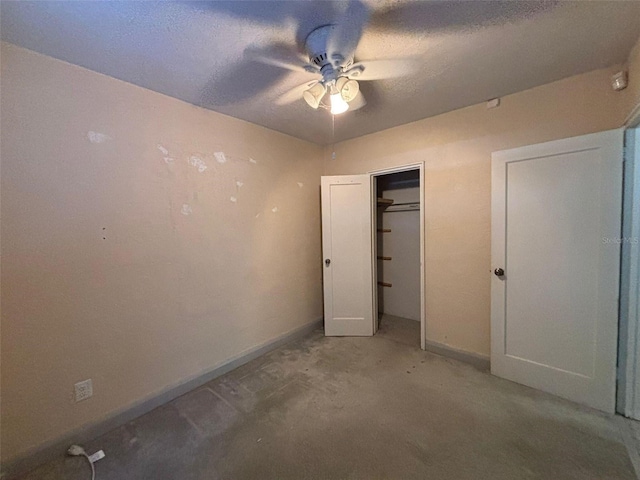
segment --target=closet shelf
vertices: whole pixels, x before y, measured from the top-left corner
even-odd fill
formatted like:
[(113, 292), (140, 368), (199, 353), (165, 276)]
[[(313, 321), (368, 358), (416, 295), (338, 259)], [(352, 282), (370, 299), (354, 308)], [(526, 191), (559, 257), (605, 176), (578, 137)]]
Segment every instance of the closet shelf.
[(392, 287), (392, 284), (390, 283), (378, 281), (377, 283), (379, 286), (386, 287)]
[(377, 259), (382, 260), (386, 260), (391, 261), (392, 259), (392, 257), (388, 256), (377, 256)]
[(387, 207), (393, 204), (394, 202), (394, 200), (392, 199), (388, 199), (379, 197), (378, 196), (377, 201), (378, 206), (383, 207)]
[(396, 212), (403, 211), (420, 211), (420, 202), (407, 202), (405, 203), (396, 203), (392, 205), (388, 205), (388, 208), (383, 212), (386, 213)]
[(377, 229), (377, 232), (382, 233), (391, 233), (391, 229)]

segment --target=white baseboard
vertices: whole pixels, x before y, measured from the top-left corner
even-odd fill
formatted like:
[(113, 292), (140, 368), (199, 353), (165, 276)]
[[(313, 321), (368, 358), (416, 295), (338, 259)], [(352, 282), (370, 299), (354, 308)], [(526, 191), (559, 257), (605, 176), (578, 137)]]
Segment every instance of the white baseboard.
[(479, 370), (484, 371), (490, 371), (490, 357), (474, 353), (456, 349), (446, 345), (426, 340), (425, 343), (425, 350), (443, 356), (455, 359), (472, 365)]

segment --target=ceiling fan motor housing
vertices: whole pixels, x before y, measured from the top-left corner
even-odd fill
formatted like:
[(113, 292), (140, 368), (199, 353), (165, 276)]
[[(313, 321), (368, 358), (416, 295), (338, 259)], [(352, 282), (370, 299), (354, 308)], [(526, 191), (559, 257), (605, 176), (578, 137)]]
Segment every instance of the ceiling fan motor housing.
[(327, 49), (327, 42), (330, 34), (336, 26), (334, 25), (324, 25), (313, 30), (307, 37), (305, 41), (305, 49), (311, 62), (321, 68), (326, 65), (331, 63), (328, 58)]
[(320, 68), (324, 77), (324, 72), (328, 70), (336, 70), (342, 67), (346, 68), (353, 63), (353, 59), (345, 59), (342, 55), (333, 53), (333, 58), (329, 58), (328, 47), (328, 41), (332, 33), (337, 25), (330, 24), (321, 26), (312, 31), (307, 37), (305, 41), (305, 49), (309, 58), (310, 62)]

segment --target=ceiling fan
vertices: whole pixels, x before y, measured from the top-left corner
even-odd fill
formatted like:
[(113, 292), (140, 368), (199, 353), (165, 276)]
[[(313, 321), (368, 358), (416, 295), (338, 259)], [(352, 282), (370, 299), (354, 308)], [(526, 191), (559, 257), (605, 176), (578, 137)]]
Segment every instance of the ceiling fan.
[(304, 83), (278, 98), (276, 103), (280, 105), (288, 104), (303, 98), (313, 109), (329, 108), (332, 114), (336, 115), (363, 107), (366, 103), (357, 81), (371, 81), (397, 77), (410, 74), (417, 69), (418, 64), (415, 58), (360, 61), (354, 61), (354, 54), (361, 37), (363, 29), (368, 19), (368, 8), (360, 2), (351, 2), (339, 23), (319, 26), (309, 33), (304, 42), (306, 57), (293, 55), (290, 51), (283, 50), (247, 49), (244, 54), (255, 61), (295, 71), (303, 71), (319, 75), (320, 78)]
[[(336, 113), (347, 110), (353, 111), (367, 104), (358, 82), (379, 80), (407, 75), (419, 69), (422, 76), (438, 74), (420, 64), (416, 58), (356, 61), (354, 55), (365, 27), (376, 33), (449, 35), (489, 26), (515, 22), (554, 7), (561, 0), (497, 0), (487, 1), (465, 0), (453, 1), (399, 0), (317, 0), (293, 1), (287, 0), (231, 1), (218, 0), (210, 2), (185, 2), (194, 8), (223, 13), (244, 21), (249, 20), (257, 24), (285, 28), (292, 24), (296, 27), (295, 42), (287, 43), (276, 42), (266, 45), (256, 45), (245, 49), (243, 59), (209, 82), (202, 92), (202, 104), (224, 109), (260, 94), (283, 79), (288, 71), (315, 74), (315, 78), (278, 97), (275, 103), (281, 106), (304, 99), (313, 109), (328, 108)], [(375, 95), (375, 83), (361, 87)], [(256, 61), (266, 67), (256, 72)]]

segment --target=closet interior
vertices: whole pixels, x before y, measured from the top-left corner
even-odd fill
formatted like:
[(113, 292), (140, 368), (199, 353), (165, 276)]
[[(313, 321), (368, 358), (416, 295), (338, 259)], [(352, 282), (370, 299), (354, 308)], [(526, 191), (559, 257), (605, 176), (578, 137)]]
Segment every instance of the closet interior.
[(416, 345), (420, 344), (421, 299), (420, 290), (420, 182), (419, 169), (376, 176), (377, 209), (376, 222), (377, 289), (378, 329), (397, 334), (399, 340)]

